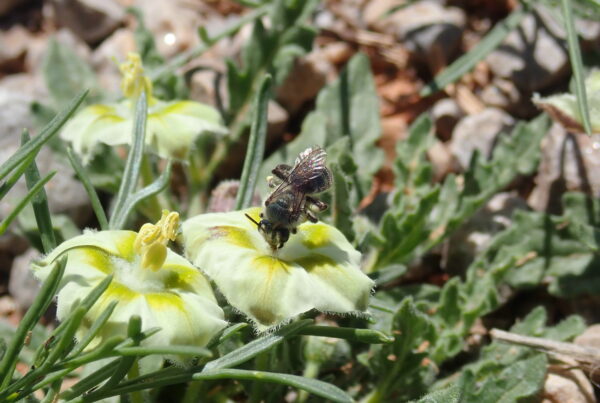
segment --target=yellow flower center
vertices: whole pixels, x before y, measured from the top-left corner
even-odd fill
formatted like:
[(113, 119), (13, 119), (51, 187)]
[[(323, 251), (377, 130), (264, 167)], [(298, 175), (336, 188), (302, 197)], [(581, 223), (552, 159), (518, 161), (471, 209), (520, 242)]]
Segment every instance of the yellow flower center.
[(122, 75), (121, 88), (124, 95), (130, 99), (135, 99), (140, 95), (142, 91), (145, 91), (148, 97), (151, 98), (152, 90), (152, 84), (148, 77), (144, 76), (144, 71), (141, 60), (140, 55), (136, 53), (129, 53), (127, 57), (127, 61), (123, 63), (119, 66)]
[(141, 258), (141, 267), (156, 271), (162, 267), (167, 255), (167, 245), (169, 241), (175, 240), (179, 226), (179, 214), (176, 212), (171, 212), (163, 210), (161, 219), (155, 224), (146, 223), (140, 229), (136, 237), (134, 244), (134, 248), (136, 252)]

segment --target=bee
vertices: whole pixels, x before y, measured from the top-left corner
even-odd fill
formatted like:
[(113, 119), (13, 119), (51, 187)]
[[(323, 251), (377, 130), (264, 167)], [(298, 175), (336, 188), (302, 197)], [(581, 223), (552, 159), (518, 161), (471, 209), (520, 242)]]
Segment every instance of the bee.
[(295, 234), (299, 225), (307, 220), (316, 223), (318, 219), (316, 213), (321, 212), (327, 209), (327, 204), (316, 198), (311, 196), (322, 192), (331, 187), (332, 175), (326, 164), (326, 151), (320, 147), (316, 146), (307, 149), (298, 155), (293, 166), (285, 164), (279, 164), (272, 171), (273, 176), (268, 178), (269, 186), (274, 189), (264, 203), (264, 208), (260, 215), (261, 221), (257, 222), (246, 214), (249, 219), (257, 225), (258, 229), (273, 250), (279, 249), (288, 241), (290, 234)]

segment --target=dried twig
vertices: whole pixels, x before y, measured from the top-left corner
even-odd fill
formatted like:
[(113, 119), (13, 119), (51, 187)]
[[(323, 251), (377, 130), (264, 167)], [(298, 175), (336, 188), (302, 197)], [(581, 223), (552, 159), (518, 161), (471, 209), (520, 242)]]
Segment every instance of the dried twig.
[(600, 349), (589, 347), (580, 346), (572, 343), (561, 342), (535, 337), (525, 336), (493, 328), (490, 332), (491, 337), (497, 340), (529, 347), (545, 352), (566, 363), (573, 363), (573, 361), (584, 370), (589, 373), (591, 378), (597, 372), (600, 367)]

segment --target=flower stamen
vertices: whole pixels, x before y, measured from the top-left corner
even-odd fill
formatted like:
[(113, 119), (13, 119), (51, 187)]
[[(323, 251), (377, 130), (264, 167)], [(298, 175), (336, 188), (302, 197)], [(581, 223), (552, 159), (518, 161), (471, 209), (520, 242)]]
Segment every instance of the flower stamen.
[(156, 271), (162, 267), (167, 255), (167, 245), (169, 241), (175, 240), (179, 226), (179, 214), (176, 212), (171, 212), (163, 210), (161, 219), (155, 224), (146, 223), (140, 229), (136, 237), (134, 244), (134, 248), (136, 252), (141, 258), (141, 267)]
[(125, 96), (130, 99), (136, 99), (144, 90), (150, 99), (152, 92), (152, 84), (148, 77), (144, 76), (144, 71), (141, 59), (139, 54), (130, 52), (127, 57), (127, 61), (123, 63), (119, 66), (122, 75), (121, 88), (122, 91)]

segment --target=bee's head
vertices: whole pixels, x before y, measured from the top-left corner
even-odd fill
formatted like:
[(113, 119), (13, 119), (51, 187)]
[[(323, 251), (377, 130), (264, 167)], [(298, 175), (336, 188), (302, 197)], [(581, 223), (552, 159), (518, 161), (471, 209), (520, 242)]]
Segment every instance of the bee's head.
[(280, 248), (289, 240), (290, 230), (284, 227), (274, 227), (273, 223), (267, 219), (262, 219), (258, 222), (251, 217), (247, 214), (245, 214), (248, 219), (257, 225), (258, 230), (266, 241), (271, 247), (274, 251)]

